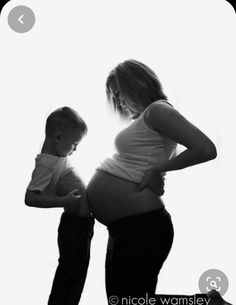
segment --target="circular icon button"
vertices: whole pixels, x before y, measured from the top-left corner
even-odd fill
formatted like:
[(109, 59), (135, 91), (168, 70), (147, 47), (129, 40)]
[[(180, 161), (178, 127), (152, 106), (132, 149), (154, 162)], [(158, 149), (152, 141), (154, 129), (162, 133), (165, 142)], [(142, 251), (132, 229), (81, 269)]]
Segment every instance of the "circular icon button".
[(221, 271), (216, 269), (212, 269), (205, 271), (201, 276), (198, 283), (201, 293), (207, 293), (212, 290), (216, 290), (222, 296), (227, 292), (229, 284), (227, 276)]
[(33, 27), (35, 23), (35, 15), (34, 13), (29, 7), (25, 6), (16, 6), (9, 12), (8, 17), (8, 23), (12, 30), (19, 33), (25, 33), (31, 30)]

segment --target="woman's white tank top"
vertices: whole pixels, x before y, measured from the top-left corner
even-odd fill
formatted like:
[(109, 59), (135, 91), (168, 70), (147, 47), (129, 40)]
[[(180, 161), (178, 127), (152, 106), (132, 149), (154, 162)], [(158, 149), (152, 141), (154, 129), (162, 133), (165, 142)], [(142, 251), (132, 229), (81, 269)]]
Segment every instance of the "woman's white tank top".
[[(155, 165), (162, 162), (171, 159), (175, 152), (177, 143), (152, 129), (145, 123), (144, 114), (150, 105), (149, 105), (142, 114), (116, 136), (115, 141), (115, 145), (117, 152), (110, 158), (105, 159), (97, 169), (98, 170), (103, 171), (132, 182), (140, 183), (142, 180), (146, 172)], [(155, 103), (162, 102), (160, 101), (156, 101)]]

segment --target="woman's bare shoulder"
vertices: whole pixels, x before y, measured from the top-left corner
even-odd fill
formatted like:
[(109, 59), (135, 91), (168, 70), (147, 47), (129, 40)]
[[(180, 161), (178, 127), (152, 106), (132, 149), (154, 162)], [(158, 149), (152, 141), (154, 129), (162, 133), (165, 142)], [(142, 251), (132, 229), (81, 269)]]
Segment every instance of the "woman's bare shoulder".
[(146, 123), (150, 126), (157, 128), (156, 123), (160, 123), (163, 119), (164, 120), (164, 122), (171, 112), (177, 112), (174, 108), (172, 104), (171, 104), (165, 100), (158, 100), (149, 105), (143, 115)]
[(174, 107), (169, 101), (165, 100), (158, 100), (156, 101), (155, 101), (148, 106), (147, 111), (148, 112), (152, 111), (156, 109), (159, 109), (165, 107), (167, 109), (169, 108), (174, 109)]

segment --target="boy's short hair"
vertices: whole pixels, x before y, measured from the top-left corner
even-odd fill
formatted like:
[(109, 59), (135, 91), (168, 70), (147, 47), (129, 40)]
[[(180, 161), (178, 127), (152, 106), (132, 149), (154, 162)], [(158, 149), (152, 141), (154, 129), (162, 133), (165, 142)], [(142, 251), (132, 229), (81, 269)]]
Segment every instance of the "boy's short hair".
[(46, 137), (50, 137), (54, 135), (57, 131), (66, 132), (76, 129), (76, 128), (80, 128), (82, 136), (86, 134), (87, 132), (87, 126), (83, 119), (79, 116), (78, 112), (69, 107), (61, 107), (52, 112), (48, 117), (46, 121), (46, 127), (45, 129)]

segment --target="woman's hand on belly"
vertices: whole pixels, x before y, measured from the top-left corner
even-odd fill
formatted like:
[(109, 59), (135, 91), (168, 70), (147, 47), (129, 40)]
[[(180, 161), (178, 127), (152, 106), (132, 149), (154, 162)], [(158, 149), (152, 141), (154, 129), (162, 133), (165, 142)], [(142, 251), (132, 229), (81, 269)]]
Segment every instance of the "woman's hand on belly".
[(163, 174), (159, 171), (154, 169), (150, 169), (145, 175), (142, 181), (139, 185), (137, 190), (140, 191), (147, 187), (149, 188), (159, 196), (162, 196), (164, 193), (164, 178)]

